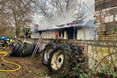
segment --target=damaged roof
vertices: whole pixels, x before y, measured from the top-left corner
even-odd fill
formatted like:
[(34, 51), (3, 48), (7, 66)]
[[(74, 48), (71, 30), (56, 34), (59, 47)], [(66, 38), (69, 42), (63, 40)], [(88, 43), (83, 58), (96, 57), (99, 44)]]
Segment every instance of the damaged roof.
[[(83, 22), (85, 21), (80, 20), (78, 21), (74, 21), (66, 24), (58, 25), (57, 25), (53, 27), (49, 27), (45, 29), (37, 29), (39, 28), (34, 29), (35, 32), (48, 31), (57, 30), (69, 28), (73, 27), (80, 28), (88, 28), (90, 27), (85, 25), (88, 25)], [(90, 22), (89, 21), (89, 23), (90, 23)]]

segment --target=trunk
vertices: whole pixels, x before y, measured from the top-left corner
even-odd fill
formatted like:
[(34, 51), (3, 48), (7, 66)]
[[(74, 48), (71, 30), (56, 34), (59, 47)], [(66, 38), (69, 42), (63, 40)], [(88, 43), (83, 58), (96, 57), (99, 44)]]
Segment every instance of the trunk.
[(19, 37), (19, 30), (20, 29), (16, 28), (16, 38)]
[(16, 26), (15, 32), (16, 38), (19, 37), (19, 28), (17, 19), (17, 15), (13, 9), (14, 20), (15, 22), (15, 28)]

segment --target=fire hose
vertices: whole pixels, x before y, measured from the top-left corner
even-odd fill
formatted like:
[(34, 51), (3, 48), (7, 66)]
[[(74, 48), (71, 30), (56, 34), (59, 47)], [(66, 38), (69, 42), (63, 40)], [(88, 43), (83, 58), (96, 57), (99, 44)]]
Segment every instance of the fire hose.
[(5, 54), (1, 57), (2, 61), (3, 61), (7, 63), (12, 64), (18, 66), (18, 68), (11, 70), (0, 70), (0, 73), (2, 71), (3, 72), (16, 71), (22, 68), (21, 67), (19, 64), (11, 62), (5, 60), (4, 57), (8, 55), (8, 52), (0, 52), (0, 54)]

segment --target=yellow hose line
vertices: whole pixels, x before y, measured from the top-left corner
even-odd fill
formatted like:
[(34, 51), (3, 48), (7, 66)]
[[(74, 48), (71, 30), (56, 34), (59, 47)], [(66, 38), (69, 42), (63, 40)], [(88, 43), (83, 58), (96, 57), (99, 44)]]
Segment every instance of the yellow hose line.
[(9, 70), (0, 70), (1, 71), (7, 72), (10, 71), (16, 71), (20, 69), (22, 67), (20, 65), (15, 63), (4, 60), (4, 57), (7, 56), (8, 53), (6, 52), (0, 52), (0, 54), (4, 54), (1, 58), (4, 62), (9, 63), (15, 65), (19, 66), (18, 67), (17, 69)]

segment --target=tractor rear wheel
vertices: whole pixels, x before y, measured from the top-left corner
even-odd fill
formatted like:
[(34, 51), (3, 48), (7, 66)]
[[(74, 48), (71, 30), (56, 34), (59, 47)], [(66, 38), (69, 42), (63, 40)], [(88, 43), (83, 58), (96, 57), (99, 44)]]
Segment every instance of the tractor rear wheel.
[(42, 64), (46, 66), (48, 65), (48, 60), (50, 56), (50, 54), (52, 51), (56, 46), (56, 44), (54, 43), (48, 43), (45, 47), (43, 53)]
[(52, 72), (57, 72), (62, 69), (64, 65), (65, 59), (64, 49), (61, 47), (57, 47), (50, 53), (50, 57), (48, 61), (48, 69)]

